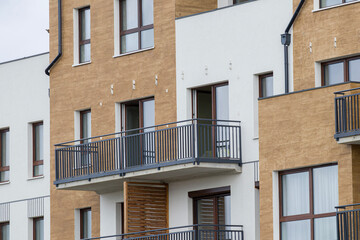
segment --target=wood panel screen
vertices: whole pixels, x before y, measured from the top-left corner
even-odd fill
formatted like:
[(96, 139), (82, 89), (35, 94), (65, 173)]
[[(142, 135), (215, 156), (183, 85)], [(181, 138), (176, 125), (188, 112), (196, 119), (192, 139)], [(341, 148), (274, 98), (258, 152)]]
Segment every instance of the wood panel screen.
[(168, 185), (160, 183), (146, 183), (124, 182), (124, 214), (125, 222), (124, 227), (125, 233), (130, 233), (164, 228), (168, 228)]

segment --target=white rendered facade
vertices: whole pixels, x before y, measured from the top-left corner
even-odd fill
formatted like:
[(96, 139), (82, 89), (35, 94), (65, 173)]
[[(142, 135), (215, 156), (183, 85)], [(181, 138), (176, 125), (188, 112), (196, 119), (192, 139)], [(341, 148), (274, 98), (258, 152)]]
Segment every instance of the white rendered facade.
[[(44, 239), (50, 239), (50, 169), (49, 160), (50, 156), (49, 135), (50, 124), (49, 117), (49, 78), (45, 75), (44, 70), (47, 66), (49, 62), (49, 54), (45, 53), (0, 64), (0, 130), (9, 128), (9, 181), (3, 181), (0, 185), (0, 222), (9, 222), (10, 236), (10, 240), (25, 239), (33, 239), (33, 219), (43, 217), (44, 231)], [(42, 143), (43, 165), (43, 172), (42, 176), (34, 177), (33, 168), (33, 123), (38, 123), (43, 122)]]

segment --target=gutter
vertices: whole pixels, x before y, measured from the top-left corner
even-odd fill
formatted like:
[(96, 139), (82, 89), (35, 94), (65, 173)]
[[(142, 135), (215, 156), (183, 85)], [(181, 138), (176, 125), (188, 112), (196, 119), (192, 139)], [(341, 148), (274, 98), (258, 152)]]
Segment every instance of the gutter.
[(61, 4), (61, 0), (58, 0), (58, 54), (50, 64), (45, 70), (45, 72), (49, 77), (50, 75), (50, 70), (60, 58), (62, 55), (62, 19), (62, 13)]
[(285, 31), (285, 33), (281, 35), (281, 42), (283, 46), (284, 44), (284, 59), (285, 79), (285, 94), (289, 93), (289, 65), (288, 52), (288, 48), (291, 42), (291, 34), (289, 34), (290, 29), (295, 21), (301, 9), (305, 2), (305, 0), (301, 0)]

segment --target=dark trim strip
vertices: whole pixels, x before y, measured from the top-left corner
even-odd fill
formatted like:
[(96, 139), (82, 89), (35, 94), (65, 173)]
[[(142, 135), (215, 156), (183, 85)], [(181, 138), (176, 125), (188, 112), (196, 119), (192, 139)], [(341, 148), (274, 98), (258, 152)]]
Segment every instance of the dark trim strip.
[(214, 188), (201, 190), (188, 192), (188, 196), (191, 198), (207, 197), (217, 195), (224, 195), (229, 194), (231, 193), (230, 186), (228, 186), (224, 187)]

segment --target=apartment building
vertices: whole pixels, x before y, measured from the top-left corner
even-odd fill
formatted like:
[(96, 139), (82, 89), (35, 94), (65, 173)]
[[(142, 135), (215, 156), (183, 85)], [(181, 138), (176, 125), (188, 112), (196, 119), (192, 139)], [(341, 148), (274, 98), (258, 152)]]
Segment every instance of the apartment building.
[(49, 78), (44, 74), (44, 70), (48, 64), (49, 53), (32, 56), (7, 62), (0, 63), (0, 125), (0, 240), (21, 239), (50, 239), (50, 192), (49, 188), (50, 180), (49, 123), (49, 98), (48, 94), (49, 84)]
[(149, 0), (79, 1), (59, 0), (50, 2), (50, 50), (53, 62), (50, 66), (51, 177), (54, 182), (50, 189), (51, 203), (51, 239), (87, 239), (124, 234), (128, 237), (141, 238), (151, 235), (163, 235), (177, 239), (215, 239), (219, 238), (260, 239), (259, 221), (258, 136), (258, 111), (257, 98), (283, 93), (282, 47), (279, 37), (292, 15), (292, 3), (281, 0), (275, 11), (267, 11), (274, 4), (269, 0), (248, 1), (208, 0), (204, 1), (170, 0)]
[[(359, 149), (358, 145), (359, 123), (358, 87), (360, 63), (359, 19), (360, 6), (358, 1), (347, 1), (305, 0), (293, 27), (293, 88), (290, 93), (266, 98), (259, 100), (260, 174), (261, 183), (260, 208), (261, 239), (303, 240), (308, 239), (356, 239), (358, 218), (356, 207), (347, 205), (359, 203)], [(300, 1), (293, 1), (295, 10)]]

